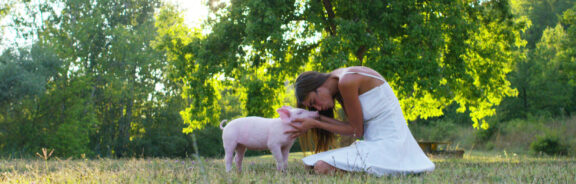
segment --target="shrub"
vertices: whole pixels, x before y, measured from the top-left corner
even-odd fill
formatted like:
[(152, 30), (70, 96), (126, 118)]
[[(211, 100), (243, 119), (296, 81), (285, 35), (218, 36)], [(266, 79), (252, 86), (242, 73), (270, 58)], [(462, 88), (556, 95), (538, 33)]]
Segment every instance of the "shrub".
[(549, 155), (566, 155), (569, 147), (562, 143), (558, 137), (550, 135), (544, 135), (546, 136), (541, 136), (536, 139), (536, 140), (532, 142), (530, 146), (531, 150), (537, 154), (541, 154), (543, 153)]
[(412, 132), (416, 139), (420, 140), (435, 141), (453, 141), (459, 132), (459, 127), (451, 120), (434, 120), (424, 124), (412, 124), (410, 128)]
[[(486, 129), (479, 128), (475, 133), (475, 142), (478, 144), (485, 144), (489, 142), (500, 130), (502, 125), (500, 124), (502, 123), (494, 122), (489, 122), (489, 127)], [(490, 149), (494, 148), (494, 145), (491, 145), (492, 148), (488, 147)]]

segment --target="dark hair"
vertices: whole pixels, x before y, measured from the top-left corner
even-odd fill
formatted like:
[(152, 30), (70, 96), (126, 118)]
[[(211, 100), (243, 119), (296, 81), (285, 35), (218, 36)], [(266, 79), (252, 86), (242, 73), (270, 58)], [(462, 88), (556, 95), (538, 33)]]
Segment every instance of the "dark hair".
[(320, 87), (330, 76), (330, 74), (317, 72), (313, 71), (309, 71), (303, 73), (299, 75), (295, 82), (295, 93), (297, 101), (297, 105), (300, 107), (305, 107), (302, 103), (306, 98), (310, 92), (316, 91), (318, 87)]
[[(304, 108), (310, 110), (317, 110), (312, 107), (305, 107), (302, 103), (306, 98), (310, 92), (315, 92), (331, 75), (327, 73), (322, 73), (313, 71), (309, 71), (303, 73), (299, 75), (294, 84), (295, 88), (295, 94), (297, 101), (297, 106), (300, 108)], [(301, 148), (305, 153), (314, 149), (315, 153), (326, 151), (331, 147), (335, 145), (335, 135), (328, 131), (321, 129), (315, 128), (310, 130), (307, 134), (301, 136), (299, 140)], [(319, 110), (319, 114), (332, 118), (334, 118), (334, 112), (333, 108), (320, 111)]]

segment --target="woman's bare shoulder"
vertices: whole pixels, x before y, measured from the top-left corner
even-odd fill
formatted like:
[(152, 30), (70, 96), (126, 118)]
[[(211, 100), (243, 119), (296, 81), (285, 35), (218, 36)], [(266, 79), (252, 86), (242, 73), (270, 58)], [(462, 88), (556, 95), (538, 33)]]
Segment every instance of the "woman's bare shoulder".
[(369, 74), (377, 76), (382, 77), (378, 72), (368, 67), (360, 66), (350, 66), (352, 67), (339, 68), (335, 70), (330, 73), (331, 75), (336, 76), (340, 78), (342, 77), (347, 73), (353, 72), (357, 72)]
[(349, 69), (347, 68), (340, 68), (336, 69), (331, 72), (330, 71), (330, 75), (335, 76), (333, 77), (339, 78)]
[(373, 69), (368, 67), (360, 66), (355, 66), (351, 67), (348, 67), (347, 73), (348, 72), (356, 72), (368, 74), (380, 77), (380, 78), (384, 78), (383, 77), (380, 73)]
[(339, 83), (345, 82), (349, 83), (351, 82), (356, 83), (361, 78), (359, 78), (356, 76), (350, 75), (346, 75), (347, 73), (352, 72), (360, 72), (355, 70), (357, 70), (356, 67), (347, 67), (345, 68), (341, 68), (337, 69), (330, 73), (332, 74), (332, 75), (337, 77), (339, 79)]

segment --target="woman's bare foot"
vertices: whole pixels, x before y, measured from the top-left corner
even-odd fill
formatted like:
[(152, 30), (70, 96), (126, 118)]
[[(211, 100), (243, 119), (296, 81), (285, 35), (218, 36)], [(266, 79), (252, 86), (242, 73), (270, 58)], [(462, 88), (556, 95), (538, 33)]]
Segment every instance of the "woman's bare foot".
[(341, 171), (341, 170), (323, 161), (317, 161), (314, 166), (314, 170), (316, 174), (326, 174), (331, 175), (337, 172), (337, 171)]

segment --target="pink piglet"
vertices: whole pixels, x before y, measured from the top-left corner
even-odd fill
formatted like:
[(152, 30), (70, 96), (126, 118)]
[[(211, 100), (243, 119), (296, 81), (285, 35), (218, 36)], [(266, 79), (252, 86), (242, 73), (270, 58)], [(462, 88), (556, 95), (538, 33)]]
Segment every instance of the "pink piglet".
[(285, 106), (276, 110), (281, 118), (246, 117), (235, 119), (230, 122), (224, 127), (225, 119), (220, 123), (220, 127), (223, 131), (222, 138), (225, 151), (225, 157), (226, 171), (228, 172), (232, 169), (233, 155), (236, 151), (235, 160), (238, 172), (242, 172), (242, 162), (246, 149), (255, 150), (262, 150), (269, 149), (276, 160), (277, 166), (277, 170), (282, 171), (286, 170), (289, 152), (294, 142), (294, 138), (290, 138), (290, 134), (285, 134), (286, 131), (295, 129), (289, 125), (294, 119), (301, 118), (315, 118), (319, 117), (318, 111), (310, 111), (303, 109)]

